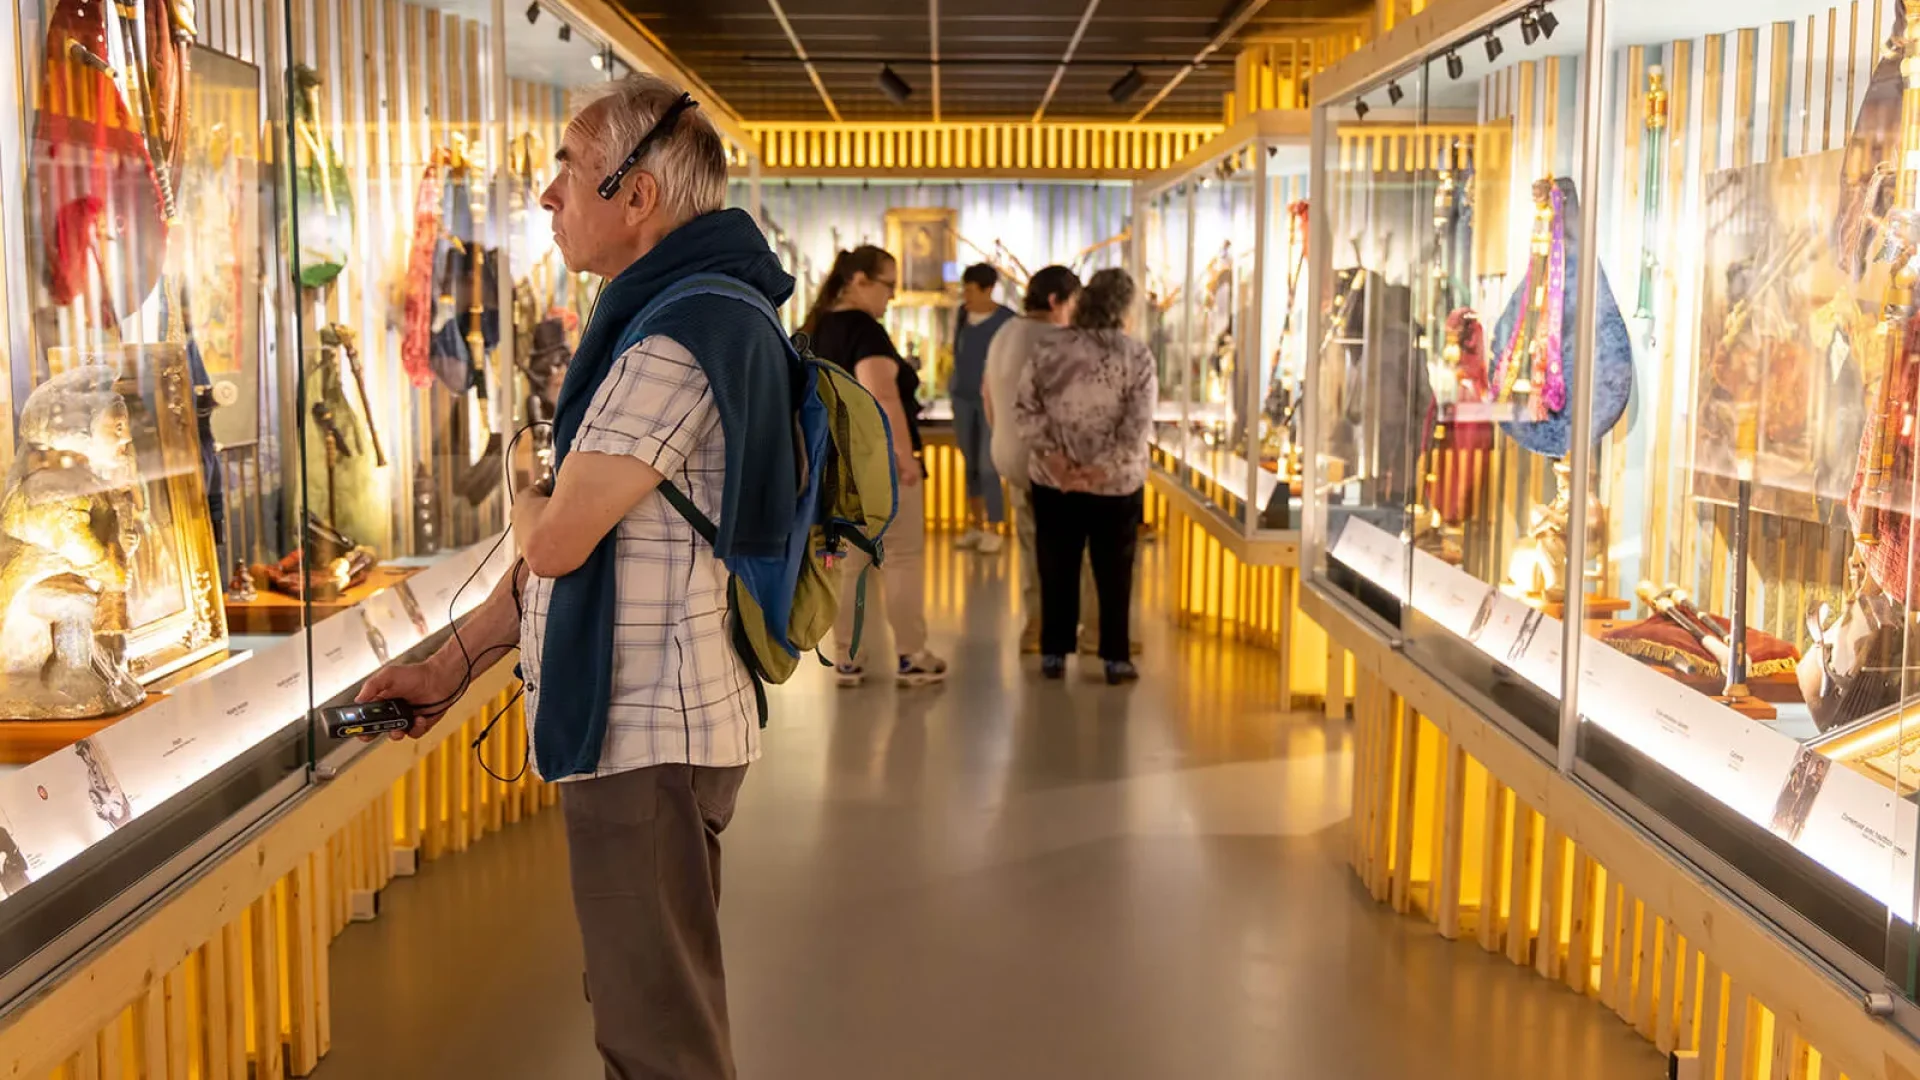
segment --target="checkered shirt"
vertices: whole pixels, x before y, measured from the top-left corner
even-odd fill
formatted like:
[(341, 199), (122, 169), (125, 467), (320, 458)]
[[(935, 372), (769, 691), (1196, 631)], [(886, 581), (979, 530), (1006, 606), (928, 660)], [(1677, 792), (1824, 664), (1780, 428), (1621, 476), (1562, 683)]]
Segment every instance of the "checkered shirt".
[[(747, 670), (729, 642), (727, 572), (712, 549), (662, 496), (642, 497), (617, 526), (617, 589), (611, 707), (596, 777), (670, 762), (720, 768), (758, 760), (761, 751), (755, 699)], [(706, 375), (688, 349), (668, 338), (655, 335), (619, 356), (594, 396), (572, 446), (573, 451), (637, 457), (674, 482), (710, 518), (718, 520), (725, 474), (725, 441)], [(521, 635), (527, 716), (537, 715), (543, 640), (553, 581), (532, 575), (523, 605)]]

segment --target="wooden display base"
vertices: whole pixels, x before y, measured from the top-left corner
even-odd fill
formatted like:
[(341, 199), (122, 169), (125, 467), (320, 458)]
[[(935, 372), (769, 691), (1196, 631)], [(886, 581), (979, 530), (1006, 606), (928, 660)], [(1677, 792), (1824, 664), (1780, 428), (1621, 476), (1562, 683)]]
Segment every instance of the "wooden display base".
[[(286, 635), (296, 633), (304, 626), (303, 604), (300, 599), (262, 588), (253, 602), (226, 601), (225, 610), (230, 634)], [(403, 582), (417, 572), (417, 568), (392, 566), (383, 564), (374, 567), (361, 584), (325, 601), (316, 600), (312, 604), (312, 617), (315, 622), (344, 610), (357, 606), (381, 591)]]
[(1713, 696), (1713, 700), (1751, 719), (1759, 721), (1770, 721), (1778, 717), (1777, 709), (1772, 704), (1753, 695), (1751, 685), (1748, 696), (1741, 698), (1733, 698), (1722, 694)]
[[(1586, 597), (1584, 603), (1585, 617), (1589, 620), (1600, 618), (1609, 618), (1632, 607), (1632, 602), (1621, 598), (1594, 595)], [(1550, 617), (1563, 620), (1565, 614), (1565, 601), (1551, 601), (1529, 597), (1526, 601), (1537, 607)]]

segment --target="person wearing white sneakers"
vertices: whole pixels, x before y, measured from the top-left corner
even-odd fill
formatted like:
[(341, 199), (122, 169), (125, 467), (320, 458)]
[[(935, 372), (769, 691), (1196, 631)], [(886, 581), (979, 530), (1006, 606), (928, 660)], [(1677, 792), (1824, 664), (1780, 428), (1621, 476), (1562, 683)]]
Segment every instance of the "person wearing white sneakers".
[[(898, 352), (881, 321), (897, 289), (898, 263), (885, 249), (866, 245), (839, 253), (802, 327), (816, 356), (850, 370), (885, 410), (894, 443), (894, 462), (900, 487), (897, 514), (884, 536), (882, 575), (886, 611), (898, 651), (896, 677), (902, 685), (921, 685), (945, 680), (948, 664), (928, 650), (924, 597), (925, 510), (917, 398), (918, 373)], [(835, 672), (841, 686), (859, 686), (865, 678), (862, 656), (853, 654), (856, 587), (869, 562), (863, 554), (852, 551), (841, 563), (842, 587), (835, 637), (842, 655)]]
[(982, 263), (967, 267), (962, 276), (962, 306), (957, 316), (953, 353), (953, 371), (949, 386), (955, 437), (963, 459), (968, 510), (967, 530), (954, 546), (989, 556), (1002, 550), (1001, 526), (1006, 516), (1001, 482), (990, 453), (991, 428), (984, 407), (984, 380), (990, 344), (1014, 317), (1012, 311), (992, 299), (1000, 275), (991, 265)]

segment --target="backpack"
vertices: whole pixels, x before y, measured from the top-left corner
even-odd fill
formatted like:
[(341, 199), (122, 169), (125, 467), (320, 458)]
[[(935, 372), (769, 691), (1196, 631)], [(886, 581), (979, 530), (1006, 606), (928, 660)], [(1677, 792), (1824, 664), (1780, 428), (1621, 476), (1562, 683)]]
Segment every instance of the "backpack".
[[(728, 559), (732, 644), (752, 679), (761, 726), (768, 720), (764, 683), (784, 683), (795, 673), (802, 652), (815, 651), (836, 622), (841, 602), (837, 564), (852, 548), (870, 559), (856, 581), (851, 649), (856, 654), (864, 623), (867, 571), (883, 562), (883, 536), (896, 514), (899, 496), (888, 421), (877, 401), (848, 370), (814, 356), (803, 333), (788, 337), (775, 310), (759, 291), (725, 274), (694, 275), (664, 290), (633, 320), (615, 355), (636, 343), (653, 317), (673, 303), (697, 295), (716, 295), (738, 301), (759, 313), (787, 345), (792, 378), (801, 391), (795, 398), (794, 433), (801, 474), (797, 479), (796, 512), (784, 559)], [(715, 525), (669, 478), (657, 490), (710, 546), (718, 538)]]

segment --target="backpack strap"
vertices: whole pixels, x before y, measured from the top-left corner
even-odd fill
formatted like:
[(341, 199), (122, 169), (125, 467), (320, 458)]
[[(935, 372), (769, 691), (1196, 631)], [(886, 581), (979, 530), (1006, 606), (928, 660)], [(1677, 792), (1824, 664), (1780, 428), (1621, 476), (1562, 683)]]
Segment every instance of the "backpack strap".
[[(648, 323), (659, 313), (679, 300), (698, 295), (719, 295), (741, 300), (770, 314), (778, 330), (777, 318), (759, 293), (734, 279), (721, 275), (695, 275), (671, 286), (649, 303), (630, 325), (616, 351), (617, 355), (644, 339)], [(731, 646), (746, 668), (753, 689), (759, 726), (763, 729), (768, 725), (769, 711), (764, 681), (751, 641), (747, 639), (745, 625), (738, 615), (740, 608), (738, 577), (730, 573), (728, 580), (728, 604), (734, 614), (729, 634)], [(717, 525), (671, 480), (663, 479), (657, 491), (711, 548), (717, 544)]]

